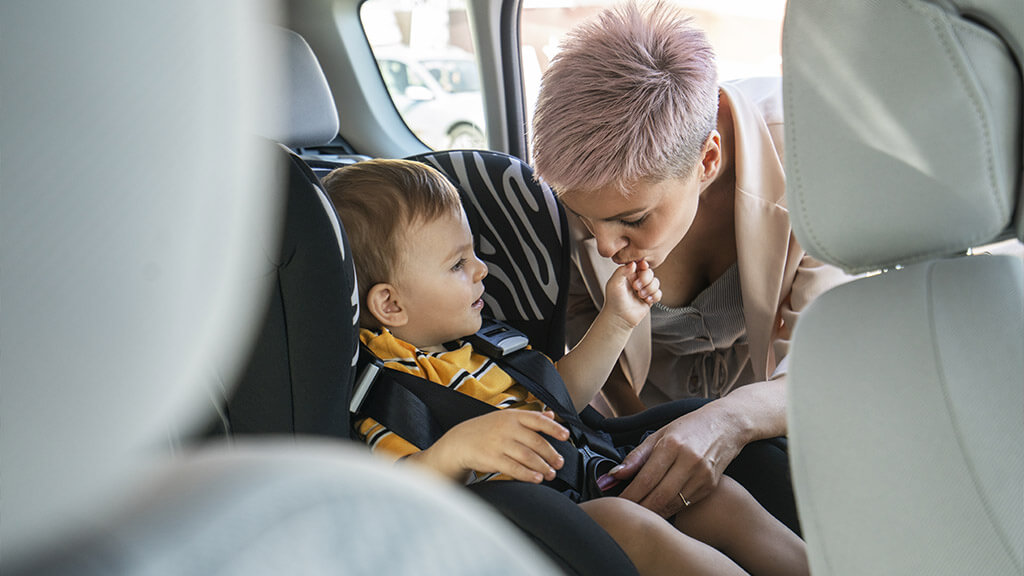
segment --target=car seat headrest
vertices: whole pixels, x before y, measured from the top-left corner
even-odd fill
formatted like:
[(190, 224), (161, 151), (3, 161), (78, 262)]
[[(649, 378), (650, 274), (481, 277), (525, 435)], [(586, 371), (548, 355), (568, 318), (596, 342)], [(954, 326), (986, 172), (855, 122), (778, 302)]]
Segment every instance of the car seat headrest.
[(787, 162), (787, 194), (794, 230), (803, 247), (815, 257), (855, 273), (957, 253), (1014, 234), (1024, 239), (1021, 199), (1022, 173), (1022, 52), (1024, 25), (1018, 0), (928, 2), (921, 0), (881, 3), (796, 1), (788, 4), (783, 43)]
[(330, 142), (339, 134), (339, 120), (332, 93), (318, 61), (305, 39), (295, 32), (284, 28), (268, 26), (264, 32), (266, 41), (273, 51), (282, 58), (285, 69), (282, 103), (286, 114), (262, 119), (256, 130), (257, 134), (294, 148), (320, 145)]

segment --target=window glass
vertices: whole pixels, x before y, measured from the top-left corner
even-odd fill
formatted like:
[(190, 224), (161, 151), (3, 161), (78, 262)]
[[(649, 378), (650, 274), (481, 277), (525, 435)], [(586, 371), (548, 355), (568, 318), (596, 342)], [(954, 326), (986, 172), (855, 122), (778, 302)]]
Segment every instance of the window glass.
[(483, 148), (487, 146), (483, 104), (478, 68), (470, 36), (464, 0), (368, 0), (361, 5), (360, 17), (390, 96), (406, 124), (422, 142), (434, 149)]

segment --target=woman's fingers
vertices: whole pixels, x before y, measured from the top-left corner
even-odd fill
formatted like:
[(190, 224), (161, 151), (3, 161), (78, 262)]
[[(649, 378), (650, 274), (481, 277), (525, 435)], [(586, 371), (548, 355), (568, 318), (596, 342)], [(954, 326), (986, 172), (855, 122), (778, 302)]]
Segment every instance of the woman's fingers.
[[(650, 495), (662, 481), (674, 462), (673, 455), (661, 448), (659, 439), (652, 435), (627, 457), (625, 464), (631, 467), (639, 466), (627, 488), (622, 492), (621, 496), (640, 503)], [(643, 460), (639, 462), (634, 458), (634, 454), (643, 453)], [(619, 474), (615, 476), (622, 478)]]
[(690, 503), (704, 499), (716, 483), (714, 464), (697, 453), (685, 440), (686, 436), (674, 433), (672, 424), (648, 438), (635, 452), (642, 449), (647, 450), (647, 457), (629, 485), (621, 495), (665, 516), (671, 516)]

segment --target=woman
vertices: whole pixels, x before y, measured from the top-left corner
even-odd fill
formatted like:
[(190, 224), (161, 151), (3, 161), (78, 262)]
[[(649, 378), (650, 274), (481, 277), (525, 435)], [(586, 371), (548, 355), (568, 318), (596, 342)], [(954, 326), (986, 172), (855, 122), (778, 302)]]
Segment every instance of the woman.
[[(712, 48), (704, 35), (677, 7), (664, 3), (643, 5), (631, 2), (608, 10), (572, 31), (544, 76), (534, 121), (533, 162), (538, 176), (553, 187), (570, 213), (575, 247), (569, 314), (569, 339), (579, 340), (603, 303), (602, 287), (613, 270), (624, 262), (647, 260), (661, 282), (663, 300), (634, 332), (615, 371), (603, 388), (604, 413), (635, 414), (646, 406), (683, 398), (719, 398), (669, 422), (639, 445), (613, 475), (618, 480), (633, 479), (622, 495), (666, 515), (707, 496), (745, 445), (785, 435), (785, 357), (798, 312), (814, 297), (846, 279), (844, 274), (807, 256), (793, 237), (785, 203), (781, 85), (778, 79), (758, 79), (718, 85)], [(792, 526), (796, 525), (784, 451), (772, 463), (755, 465), (746, 476), (766, 477), (763, 466), (778, 466), (787, 503), (761, 502)], [(772, 500), (774, 490), (747, 485), (752, 494)]]

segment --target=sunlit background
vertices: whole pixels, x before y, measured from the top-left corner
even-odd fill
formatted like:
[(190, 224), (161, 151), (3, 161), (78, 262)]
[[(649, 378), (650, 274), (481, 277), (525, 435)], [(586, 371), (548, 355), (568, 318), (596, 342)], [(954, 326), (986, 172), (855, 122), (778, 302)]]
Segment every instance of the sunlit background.
[[(426, 144), (436, 149), (486, 147), (486, 130), (477, 69), (463, 0), (367, 0), (361, 10), (361, 19), (396, 107), (414, 133)], [(706, 31), (717, 53), (720, 80), (781, 74), (781, 30), (785, 7), (785, 0), (676, 0), (693, 16), (695, 23)], [(580, 0), (524, 0), (521, 13), (521, 45), (527, 115), (530, 119), (541, 75), (558, 50), (562, 37), (574, 25), (596, 14), (613, 2)]]

